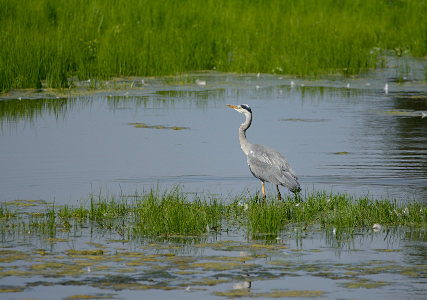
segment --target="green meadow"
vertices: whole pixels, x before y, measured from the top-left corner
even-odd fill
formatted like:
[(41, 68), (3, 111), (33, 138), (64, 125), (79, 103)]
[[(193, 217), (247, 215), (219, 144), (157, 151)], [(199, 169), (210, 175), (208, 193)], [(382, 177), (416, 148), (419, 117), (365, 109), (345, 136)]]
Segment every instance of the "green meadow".
[(0, 0), (0, 92), (16, 88), (72, 87), (75, 80), (106, 79), (118, 76), (151, 76), (170, 75), (201, 70), (215, 70), (227, 72), (255, 72), (288, 74), (298, 76), (315, 76), (327, 74), (356, 75), (363, 70), (384, 66), (384, 55), (401, 55), (426, 56), (427, 6), (426, 1), (396, 0), (322, 0), (278, 0), (256, 1), (234, 0), (164, 0), (160, 1), (134, 0), (121, 1), (115, 0)]
[(271, 235), (276, 235), (285, 230), (286, 226), (298, 224), (302, 226), (319, 226), (324, 230), (339, 229), (350, 233), (356, 230), (380, 230), (384, 228), (401, 226), (418, 227), (425, 227), (427, 216), (427, 210), (425, 205), (416, 201), (402, 204), (387, 200), (374, 200), (367, 197), (355, 198), (345, 194), (315, 192), (296, 197), (288, 196), (283, 202), (270, 197), (264, 203), (258, 195), (250, 198), (241, 196), (230, 199), (217, 198), (209, 194), (202, 198), (188, 199), (178, 188), (162, 193), (156, 190), (128, 196), (100, 195), (92, 195), (78, 206), (61, 206), (33, 201), (16, 201), (0, 204), (0, 226), (2, 235), (27, 233), (32, 234), (45, 234), (55, 238), (57, 231), (75, 231), (90, 226), (95, 229), (111, 231), (127, 239), (142, 237), (200, 236), (212, 233), (243, 232), (249, 237)]

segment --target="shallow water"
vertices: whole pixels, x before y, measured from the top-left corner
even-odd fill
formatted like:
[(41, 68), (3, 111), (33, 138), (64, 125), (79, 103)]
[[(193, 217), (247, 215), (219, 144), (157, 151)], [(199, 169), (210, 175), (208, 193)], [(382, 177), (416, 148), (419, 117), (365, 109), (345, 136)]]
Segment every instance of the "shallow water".
[[(1, 146), (0, 151), (0, 177), (1, 201), (20, 199), (41, 199), (61, 204), (72, 203), (100, 191), (132, 193), (158, 185), (165, 189), (180, 183), (186, 192), (234, 195), (244, 192), (254, 193), (260, 190), (260, 183), (250, 175), (245, 158), (239, 147), (237, 130), (244, 117), (224, 105), (247, 103), (253, 108), (254, 120), (247, 134), (251, 142), (269, 145), (283, 153), (299, 176), (303, 189), (307, 191), (322, 189), (403, 201), (414, 200), (427, 201), (427, 118), (421, 118), (421, 111), (427, 112), (427, 87), (425, 77), (426, 60), (408, 60), (412, 72), (404, 73), (386, 69), (367, 73), (358, 78), (333, 77), (313, 81), (270, 75), (245, 75), (214, 73), (201, 73), (161, 79), (123, 79), (104, 83), (82, 82), (71, 94), (66, 92), (43, 91), (39, 92), (13, 91), (0, 101)], [(199, 79), (206, 81), (206, 86), (200, 86), (195, 82)], [(274, 188), (268, 185), (268, 191), (274, 194)], [(383, 89), (388, 82), (388, 93)], [(399, 65), (403, 62), (390, 62)]]
[[(250, 141), (268, 145), (282, 152), (298, 174), (304, 191), (322, 189), (396, 200), (400, 202), (415, 200), (427, 203), (427, 118), (421, 119), (421, 111), (427, 112), (427, 87), (425, 83), (426, 60), (393, 61), (401, 67), (369, 72), (358, 78), (333, 77), (313, 81), (272, 75), (201, 73), (161, 79), (141, 78), (118, 79), (107, 83), (81, 82), (74, 91), (14, 91), (0, 97), (0, 180), (0, 202), (37, 199), (26, 209), (37, 212), (47, 203), (76, 205), (91, 193), (120, 193), (125, 195), (151, 188), (168, 189), (180, 185), (187, 194), (221, 194), (224, 198), (259, 192), (261, 184), (251, 176), (238, 143), (237, 129), (244, 117), (224, 105), (248, 103), (254, 112), (254, 121), (247, 134)], [(240, 231), (194, 237), (174, 237), (128, 241), (125, 236), (90, 226), (76, 227), (50, 235), (2, 229), (0, 248), (0, 298), (10, 299), (23, 298), (56, 299), (60, 297), (134, 299), (159, 297), (163, 299), (182, 298), (256, 297), (260, 298), (291, 297), (422, 299), (426, 292), (426, 228), (367, 228), (351, 233), (290, 224), (280, 235), (251, 237)], [(395, 71), (405, 69), (405, 64), (411, 64), (410, 72)], [(197, 85), (196, 80), (206, 80), (206, 86)], [(274, 188), (268, 184), (268, 192), (274, 194)], [(387, 81), (388, 93), (383, 89)]]

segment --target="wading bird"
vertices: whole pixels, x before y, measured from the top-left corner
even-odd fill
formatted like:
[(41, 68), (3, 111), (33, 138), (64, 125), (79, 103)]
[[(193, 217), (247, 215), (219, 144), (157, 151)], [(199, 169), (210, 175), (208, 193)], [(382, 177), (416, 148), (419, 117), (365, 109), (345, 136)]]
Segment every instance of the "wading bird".
[(250, 107), (246, 104), (242, 104), (237, 106), (226, 105), (245, 115), (245, 121), (239, 128), (239, 139), (241, 147), (247, 158), (247, 162), (249, 166), (250, 170), (254, 177), (260, 179), (262, 187), (263, 200), (265, 201), (265, 182), (269, 182), (276, 185), (279, 200), (281, 200), (281, 196), (278, 184), (288, 188), (292, 192), (297, 193), (301, 190), (300, 185), (297, 180), (298, 179), (295, 173), (291, 168), (285, 157), (275, 150), (263, 145), (255, 144), (251, 144), (246, 137), (246, 130), (251, 126), (252, 118), (252, 112)]

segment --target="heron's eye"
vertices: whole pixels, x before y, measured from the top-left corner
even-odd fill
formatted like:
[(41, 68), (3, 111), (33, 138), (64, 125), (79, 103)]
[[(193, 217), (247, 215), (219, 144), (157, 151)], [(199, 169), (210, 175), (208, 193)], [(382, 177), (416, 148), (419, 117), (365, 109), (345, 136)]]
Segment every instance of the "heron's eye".
[(250, 112), (251, 112), (251, 108), (247, 105), (245, 104), (240, 105), (241, 108)]

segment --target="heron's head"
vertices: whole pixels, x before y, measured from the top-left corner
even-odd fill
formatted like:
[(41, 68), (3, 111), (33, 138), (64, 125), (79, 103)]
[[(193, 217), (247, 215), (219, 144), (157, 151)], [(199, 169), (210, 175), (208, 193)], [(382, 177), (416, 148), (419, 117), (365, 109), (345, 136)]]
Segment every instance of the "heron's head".
[(251, 114), (252, 112), (250, 107), (246, 104), (236, 105), (238, 106), (229, 105), (227, 104), (228, 107), (232, 108), (241, 113), (243, 113), (247, 112)]

